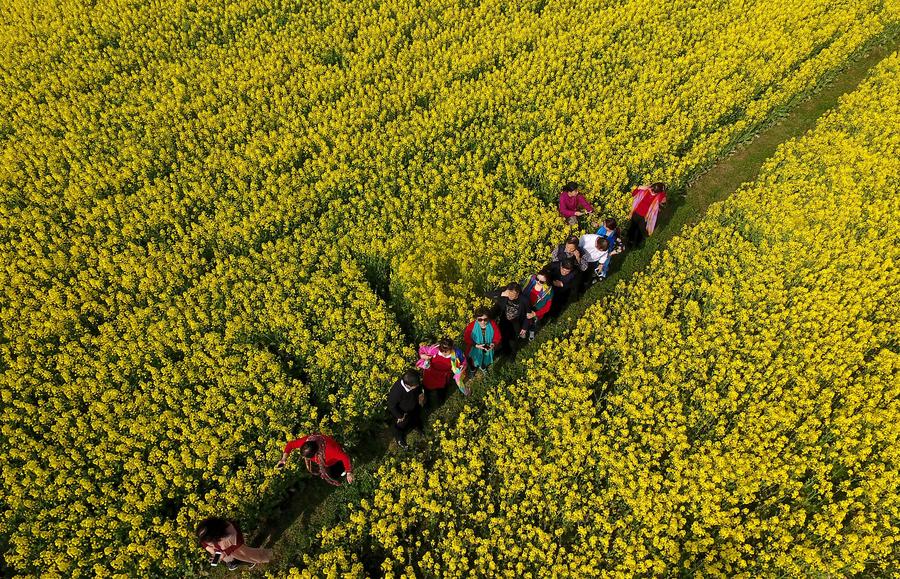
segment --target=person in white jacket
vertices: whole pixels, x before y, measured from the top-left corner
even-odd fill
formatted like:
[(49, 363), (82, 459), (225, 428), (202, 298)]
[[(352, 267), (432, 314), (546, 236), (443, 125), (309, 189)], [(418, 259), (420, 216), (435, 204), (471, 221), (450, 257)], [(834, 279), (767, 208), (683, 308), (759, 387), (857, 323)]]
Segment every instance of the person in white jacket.
[(582, 292), (586, 291), (594, 282), (604, 279), (604, 266), (609, 259), (609, 241), (603, 236), (595, 234), (586, 234), (581, 236), (579, 242), (579, 246), (583, 254), (583, 258), (587, 263), (582, 280), (581, 289)]

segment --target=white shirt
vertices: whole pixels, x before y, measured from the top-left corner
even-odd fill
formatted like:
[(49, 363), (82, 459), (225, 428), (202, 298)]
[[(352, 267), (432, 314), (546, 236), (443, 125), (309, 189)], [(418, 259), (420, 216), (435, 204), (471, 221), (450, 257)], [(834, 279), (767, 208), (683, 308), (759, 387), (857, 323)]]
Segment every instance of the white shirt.
[(597, 241), (601, 236), (594, 234), (586, 234), (581, 237), (579, 243), (581, 249), (587, 262), (602, 264), (606, 262), (609, 256), (608, 250), (603, 251), (597, 248)]

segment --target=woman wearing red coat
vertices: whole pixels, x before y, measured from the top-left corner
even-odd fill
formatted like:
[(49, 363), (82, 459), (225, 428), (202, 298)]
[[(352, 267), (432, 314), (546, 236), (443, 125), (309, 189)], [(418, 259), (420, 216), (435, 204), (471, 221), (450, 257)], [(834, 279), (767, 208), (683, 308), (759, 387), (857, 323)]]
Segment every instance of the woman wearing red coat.
[(466, 354), (469, 361), (470, 375), (474, 374), (476, 370), (485, 370), (494, 362), (494, 351), (501, 341), (501, 335), (498, 325), (489, 316), (487, 308), (477, 308), (475, 315), (475, 319), (466, 326), (463, 336), (466, 347)]
[(330, 484), (337, 486), (341, 486), (341, 478), (345, 476), (348, 483), (353, 483), (352, 465), (350, 458), (338, 442), (331, 437), (320, 434), (312, 434), (288, 442), (284, 448), (283, 455), (276, 468), (283, 468), (291, 452), (299, 448), (310, 473), (318, 476)]

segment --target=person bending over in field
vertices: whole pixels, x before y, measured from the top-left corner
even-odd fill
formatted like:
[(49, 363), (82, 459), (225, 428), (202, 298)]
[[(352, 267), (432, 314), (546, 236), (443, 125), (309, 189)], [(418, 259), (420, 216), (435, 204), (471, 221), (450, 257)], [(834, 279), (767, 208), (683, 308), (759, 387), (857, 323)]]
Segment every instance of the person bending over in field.
[(626, 241), (629, 248), (638, 247), (643, 244), (646, 238), (654, 232), (660, 207), (664, 205), (667, 199), (667, 191), (664, 183), (656, 182), (649, 186), (643, 185), (636, 188), (631, 192), (633, 196), (631, 218), (626, 234)]
[(597, 281), (605, 278), (604, 268), (609, 259), (609, 245), (608, 241), (605, 237), (595, 234), (584, 234), (580, 240), (580, 246), (585, 255), (585, 260), (589, 263), (582, 281), (582, 292), (586, 291), (591, 285)]
[(242, 534), (236, 522), (217, 517), (209, 517), (200, 522), (196, 529), (196, 535), (200, 544), (210, 555), (209, 561), (211, 565), (216, 566), (221, 562), (226, 563), (228, 570), (236, 570), (241, 562), (249, 564), (251, 568), (260, 563), (268, 563), (271, 559), (272, 551), (268, 549), (253, 548), (246, 545)]
[(527, 320), (525, 330), (527, 330), (529, 340), (533, 340), (538, 326), (550, 310), (553, 299), (553, 288), (550, 282), (550, 269), (544, 268), (536, 274), (531, 276), (523, 291), (528, 298), (530, 309), (526, 315)]
[(569, 258), (574, 261), (576, 269), (579, 274), (587, 269), (587, 263), (584, 259), (583, 253), (579, 246), (579, 238), (576, 236), (568, 236), (564, 242), (555, 247), (551, 254), (551, 263), (555, 263), (563, 260)]
[(468, 324), (464, 330), (463, 337), (467, 352), (469, 372), (472, 376), (477, 370), (484, 371), (493, 363), (495, 349), (501, 342), (501, 332), (498, 326), (489, 316), (488, 308), (481, 307), (475, 310), (475, 319)]
[(346, 483), (353, 483), (352, 465), (350, 458), (336, 440), (323, 434), (312, 434), (286, 443), (281, 460), (277, 463), (276, 468), (284, 468), (291, 452), (299, 448), (305, 462), (308, 471), (312, 474), (318, 476), (330, 484), (337, 486), (341, 485), (342, 477), (346, 477)]
[(495, 300), (494, 307), (501, 336), (499, 354), (515, 356), (518, 344), (517, 339), (525, 336), (525, 325), (527, 321), (526, 316), (530, 308), (528, 298), (522, 291), (521, 285), (513, 281), (504, 288), (488, 292), (485, 296)]
[(551, 283), (553, 287), (553, 295), (551, 307), (548, 315), (552, 318), (556, 317), (563, 311), (570, 301), (573, 290), (577, 289), (579, 279), (581, 272), (575, 269), (575, 264), (572, 258), (566, 258), (561, 261), (557, 261), (550, 264), (549, 269)]
[(406, 441), (407, 434), (411, 429), (422, 430), (422, 423), (421, 410), (425, 403), (425, 396), (420, 384), (419, 374), (415, 371), (409, 369), (393, 385), (388, 395), (388, 409), (392, 417), (392, 428), (395, 440), (400, 448), (405, 449), (409, 448)]
[(559, 212), (567, 224), (571, 226), (578, 226), (578, 217), (592, 213), (593, 209), (578, 189), (578, 184), (573, 182), (568, 182), (562, 188), (559, 199)]
[(461, 350), (455, 348), (453, 340), (445, 337), (440, 339), (436, 344), (419, 346), (419, 359), (415, 365), (423, 370), (423, 384), (429, 399), (429, 405), (433, 406), (442, 403), (446, 399), (447, 389), (455, 383), (466, 396), (469, 392), (463, 382), (466, 359)]

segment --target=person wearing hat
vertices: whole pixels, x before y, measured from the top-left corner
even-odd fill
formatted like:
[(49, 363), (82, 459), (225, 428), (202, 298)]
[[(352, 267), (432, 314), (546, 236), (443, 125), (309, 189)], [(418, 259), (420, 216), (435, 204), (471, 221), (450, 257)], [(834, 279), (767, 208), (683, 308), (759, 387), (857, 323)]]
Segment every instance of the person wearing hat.
[(395, 440), (400, 448), (407, 449), (406, 435), (412, 429), (422, 430), (421, 410), (425, 402), (425, 397), (418, 373), (412, 370), (408, 370), (393, 384), (388, 396), (388, 409), (392, 417), (392, 426)]

